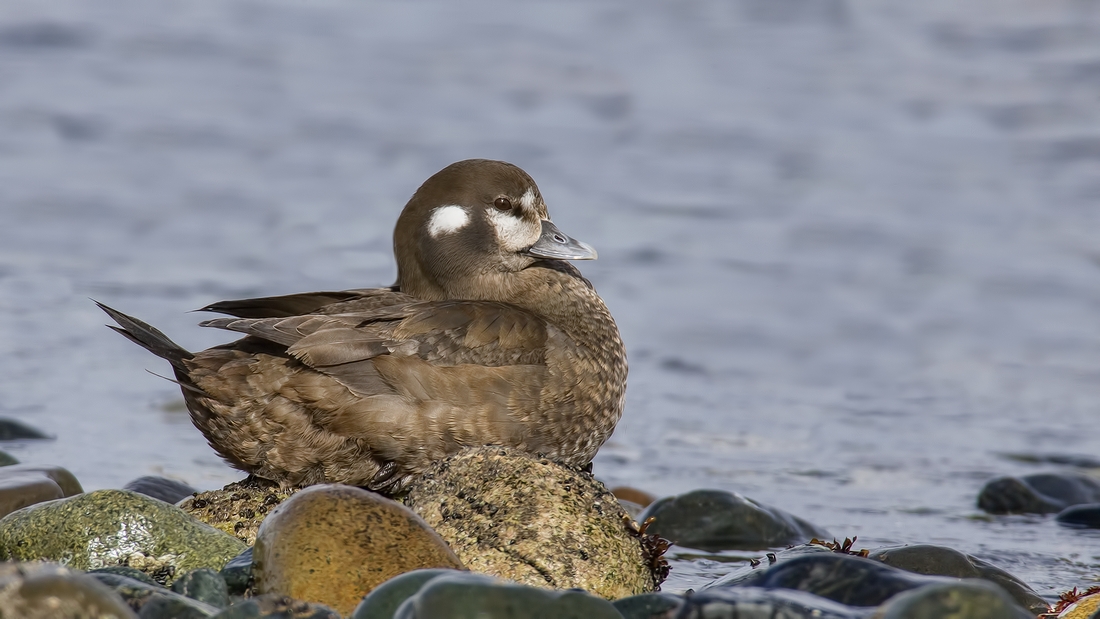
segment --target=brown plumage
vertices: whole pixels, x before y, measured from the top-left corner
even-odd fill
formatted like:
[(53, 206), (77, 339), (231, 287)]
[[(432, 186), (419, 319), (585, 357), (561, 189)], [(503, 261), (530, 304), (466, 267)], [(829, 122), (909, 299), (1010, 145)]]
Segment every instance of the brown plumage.
[(566, 259), (596, 258), (593, 249), (562, 234), (549, 220), (545, 204), (533, 180), (517, 166), (498, 161), (470, 160), (452, 164), (427, 180), (412, 197), (398, 219), (393, 239), (399, 280), (391, 287), (217, 302), (202, 309), (231, 315), (201, 324), (247, 334), (242, 340), (193, 354), (176, 345), (154, 327), (101, 305), (120, 325), (114, 330), (172, 363), (194, 423), (217, 452), (235, 468), (288, 485), (341, 482), (395, 494), (433, 462), (466, 446), (501, 445), (523, 449), (578, 467), (588, 463), (613, 430), (622, 412), (627, 371), (625, 352), (614, 321), (594, 289)]

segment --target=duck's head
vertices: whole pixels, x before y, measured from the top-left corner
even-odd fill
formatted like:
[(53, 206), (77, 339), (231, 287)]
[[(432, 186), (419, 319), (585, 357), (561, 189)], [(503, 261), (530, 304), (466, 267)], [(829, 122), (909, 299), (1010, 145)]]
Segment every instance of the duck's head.
[(562, 233), (550, 220), (544, 200), (534, 180), (519, 167), (505, 162), (475, 159), (451, 164), (425, 181), (408, 202), (398, 219), (394, 234), (394, 246), (398, 269), (398, 285), (403, 291), (423, 299), (493, 299), (495, 288), (506, 285), (508, 275), (522, 271), (539, 261), (596, 259), (596, 252), (593, 248)]

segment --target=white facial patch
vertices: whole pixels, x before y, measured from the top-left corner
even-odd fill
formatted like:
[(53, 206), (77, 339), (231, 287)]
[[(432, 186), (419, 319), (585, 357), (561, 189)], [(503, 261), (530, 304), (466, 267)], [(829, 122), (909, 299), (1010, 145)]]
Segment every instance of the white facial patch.
[(448, 205), (435, 208), (432, 213), (428, 223), (428, 231), (431, 237), (435, 238), (443, 234), (448, 234), (453, 233), (459, 230), (469, 223), (469, 215), (463, 207), (455, 205)]
[(520, 202), (524, 210), (533, 210), (535, 206), (535, 194), (533, 188), (528, 188), (524, 194), (520, 197)]
[(486, 210), (488, 218), (494, 229), (501, 247), (506, 251), (515, 252), (533, 245), (538, 239), (541, 233), (541, 223), (524, 218), (516, 216), (510, 212), (502, 212), (492, 208)]

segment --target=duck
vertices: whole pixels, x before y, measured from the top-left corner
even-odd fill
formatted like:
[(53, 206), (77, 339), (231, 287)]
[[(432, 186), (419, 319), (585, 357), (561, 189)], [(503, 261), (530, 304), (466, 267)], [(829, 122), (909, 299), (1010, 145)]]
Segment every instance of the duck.
[(288, 488), (329, 482), (354, 485), (396, 496), (438, 461), (469, 447), (499, 446), (537, 455), (580, 470), (589, 466), (598, 449), (610, 437), (623, 412), (628, 367), (625, 348), (614, 319), (596, 290), (570, 261), (596, 259), (594, 248), (565, 234), (551, 220), (540, 189), (524, 170), (507, 162), (475, 158), (451, 164), (427, 179), (413, 194), (398, 217), (392, 238), (398, 276), (393, 286), (220, 301), (200, 309), (224, 315), (199, 324), (245, 335), (241, 339), (192, 354), (146, 323), (96, 301), (118, 326), (107, 326), (170, 363), (192, 421), (218, 455), (234, 468)]

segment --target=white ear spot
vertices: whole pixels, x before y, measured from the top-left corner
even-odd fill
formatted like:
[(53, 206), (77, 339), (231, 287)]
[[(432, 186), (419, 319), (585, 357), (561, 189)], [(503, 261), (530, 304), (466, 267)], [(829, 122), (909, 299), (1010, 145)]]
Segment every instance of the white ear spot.
[(434, 209), (428, 223), (428, 233), (434, 238), (442, 234), (448, 234), (453, 233), (464, 227), (469, 221), (469, 215), (463, 207), (455, 205), (446, 205)]
[(521, 196), (520, 201), (522, 207), (526, 210), (532, 210), (535, 205), (535, 194), (532, 188), (528, 188), (525, 193)]

